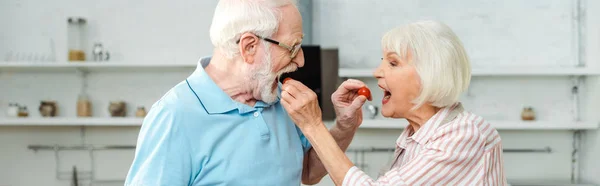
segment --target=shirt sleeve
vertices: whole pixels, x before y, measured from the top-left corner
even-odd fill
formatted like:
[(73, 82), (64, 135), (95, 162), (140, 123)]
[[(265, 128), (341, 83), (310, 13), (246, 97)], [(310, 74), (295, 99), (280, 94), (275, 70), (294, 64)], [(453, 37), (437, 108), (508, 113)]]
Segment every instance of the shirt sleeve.
[(309, 141), (298, 127), (296, 125), (296, 129), (300, 138), (300, 140), (302, 144), (304, 153), (307, 153), (310, 149), (311, 147), (312, 149), (312, 146)]
[(176, 108), (161, 106), (155, 106), (148, 114), (145, 118), (138, 137), (137, 142), (134, 159), (126, 178), (125, 185), (189, 185), (191, 178), (191, 154), (189, 150), (189, 143), (183, 132), (181, 125), (183, 124)]
[(484, 163), (481, 163), (485, 154), (489, 153), (484, 151), (485, 140), (474, 125), (463, 124), (447, 129), (440, 129), (440, 134), (433, 137), (419, 153), (416, 157), (401, 167), (395, 167), (377, 180), (372, 179), (358, 168), (353, 167), (347, 172), (343, 181), (343, 185), (347, 186), (362, 185), (480, 185), (485, 184), (484, 176)]

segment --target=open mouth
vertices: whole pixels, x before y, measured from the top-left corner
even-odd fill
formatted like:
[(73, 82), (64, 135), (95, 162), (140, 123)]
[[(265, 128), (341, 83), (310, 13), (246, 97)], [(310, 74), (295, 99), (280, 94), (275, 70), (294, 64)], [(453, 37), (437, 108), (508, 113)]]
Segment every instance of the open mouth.
[(380, 85), (379, 86), (382, 90), (384, 93), (384, 95), (382, 100), (382, 104), (386, 104), (389, 100), (391, 97), (391, 92), (387, 90), (387, 89)]
[(388, 91), (384, 91), (384, 99), (389, 99), (391, 97), (391, 93)]

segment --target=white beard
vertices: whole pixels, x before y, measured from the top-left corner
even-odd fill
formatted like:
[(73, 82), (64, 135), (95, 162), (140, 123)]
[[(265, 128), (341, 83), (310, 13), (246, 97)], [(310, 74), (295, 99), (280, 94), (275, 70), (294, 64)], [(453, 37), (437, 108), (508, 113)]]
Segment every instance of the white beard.
[(263, 60), (263, 65), (259, 66), (255, 71), (255, 72), (252, 76), (251, 80), (256, 80), (259, 88), (260, 97), (262, 101), (268, 104), (272, 104), (276, 101), (278, 97), (277, 92), (277, 88), (273, 89), (273, 84), (283, 73), (292, 72), (298, 69), (295, 63), (291, 63), (287, 66), (276, 73), (271, 72), (272, 65), (271, 54), (269, 47), (267, 43), (263, 41), (265, 48), (265, 56)]

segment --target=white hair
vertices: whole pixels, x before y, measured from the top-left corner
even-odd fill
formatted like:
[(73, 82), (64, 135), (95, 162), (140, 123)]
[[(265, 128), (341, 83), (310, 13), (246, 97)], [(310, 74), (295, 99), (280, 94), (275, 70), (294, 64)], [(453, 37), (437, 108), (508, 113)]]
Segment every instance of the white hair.
[(469, 59), (462, 43), (450, 27), (440, 22), (434, 21), (419, 21), (390, 30), (382, 37), (382, 48), (396, 53), (402, 57), (406, 57), (410, 51), (412, 59), (409, 63), (414, 66), (421, 80), (421, 86), (420, 95), (412, 101), (416, 106), (412, 108), (415, 109), (426, 103), (436, 107), (444, 107), (449, 106), (459, 101), (460, 95), (469, 87), (471, 76), (471, 68)]
[(262, 37), (270, 37), (277, 31), (281, 18), (281, 14), (278, 8), (284, 6), (291, 4), (296, 6), (296, 0), (220, 0), (215, 10), (210, 30), (210, 36), (213, 46), (221, 50), (225, 56), (230, 58), (236, 56), (239, 52), (236, 42), (243, 33), (253, 33)]

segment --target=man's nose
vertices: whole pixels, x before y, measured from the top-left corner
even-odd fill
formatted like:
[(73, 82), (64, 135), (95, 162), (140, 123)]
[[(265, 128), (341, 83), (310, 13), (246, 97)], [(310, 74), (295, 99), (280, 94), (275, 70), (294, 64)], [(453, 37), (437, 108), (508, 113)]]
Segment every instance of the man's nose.
[(292, 61), (297, 64), (299, 68), (304, 66), (305, 62), (304, 54), (302, 49), (301, 48), (298, 52), (298, 53)]

